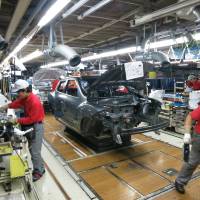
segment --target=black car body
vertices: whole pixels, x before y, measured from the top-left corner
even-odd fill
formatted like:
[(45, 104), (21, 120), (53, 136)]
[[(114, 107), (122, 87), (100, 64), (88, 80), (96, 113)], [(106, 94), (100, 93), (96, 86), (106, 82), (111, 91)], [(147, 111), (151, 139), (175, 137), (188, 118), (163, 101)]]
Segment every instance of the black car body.
[[(118, 144), (122, 144), (130, 141), (131, 135), (161, 129), (167, 126), (167, 122), (160, 120), (158, 116), (161, 109), (161, 104), (159, 101), (140, 95), (135, 88), (142, 85), (137, 83), (137, 81), (126, 81), (123, 67), (118, 67), (118, 68), (111, 70), (100, 77), (69, 77), (59, 83), (56, 90), (49, 96), (49, 101), (54, 109), (54, 115), (63, 121), (67, 126), (86, 138), (94, 138), (99, 139), (104, 138), (108, 138)], [(139, 127), (137, 126), (142, 122), (147, 122), (148, 126)], [(73, 81), (74, 86), (70, 86)]]

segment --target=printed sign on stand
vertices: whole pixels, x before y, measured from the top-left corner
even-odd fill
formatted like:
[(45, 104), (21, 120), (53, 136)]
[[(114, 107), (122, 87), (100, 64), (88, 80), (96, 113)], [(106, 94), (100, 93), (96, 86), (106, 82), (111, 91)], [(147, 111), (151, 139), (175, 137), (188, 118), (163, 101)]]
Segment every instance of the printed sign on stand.
[(125, 63), (125, 70), (126, 76), (126, 80), (129, 80), (139, 78), (144, 76), (144, 72), (143, 63), (140, 61), (135, 61), (137, 62), (133, 62)]

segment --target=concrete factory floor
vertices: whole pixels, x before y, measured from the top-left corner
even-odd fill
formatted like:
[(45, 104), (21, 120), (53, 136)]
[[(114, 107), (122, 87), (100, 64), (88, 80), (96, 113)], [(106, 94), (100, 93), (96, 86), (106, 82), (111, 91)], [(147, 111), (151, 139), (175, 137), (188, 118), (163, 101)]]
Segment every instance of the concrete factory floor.
[[(200, 192), (199, 188), (200, 178), (199, 168), (197, 169), (192, 181), (188, 184), (186, 195), (180, 195), (174, 190), (173, 183), (176, 177), (176, 173), (180, 168), (182, 164), (182, 150), (174, 146), (141, 134), (132, 136), (132, 140), (133, 144), (128, 147), (124, 147), (120, 149), (111, 150), (101, 153), (96, 153), (71, 135), (63, 131), (65, 127), (50, 115), (46, 117), (45, 124), (45, 139), (43, 152), (46, 152), (44, 159), (50, 172), (61, 191), (64, 195), (66, 199), (90, 199), (121, 200), (146, 199), (167, 200), (171, 199), (182, 200), (200, 200)], [(173, 136), (168, 136), (167, 139), (171, 138), (172, 144), (177, 140), (176, 144), (181, 145), (181, 139), (173, 138)], [(68, 176), (67, 183), (65, 184), (60, 180), (59, 176)], [(53, 170), (53, 165), (58, 165), (60, 162), (60, 170)], [(50, 163), (49, 158), (47, 154), (58, 161)], [(74, 194), (70, 189), (71, 186), (75, 192), (79, 197)], [(70, 181), (70, 179), (76, 187), (76, 192)], [(154, 134), (148, 134), (152, 136)]]

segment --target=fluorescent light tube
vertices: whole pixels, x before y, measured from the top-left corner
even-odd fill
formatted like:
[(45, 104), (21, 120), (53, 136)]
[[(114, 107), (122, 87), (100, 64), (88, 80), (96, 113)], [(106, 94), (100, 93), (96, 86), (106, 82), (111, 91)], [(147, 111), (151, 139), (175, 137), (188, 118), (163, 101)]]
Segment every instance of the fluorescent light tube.
[(82, 6), (90, 0), (81, 0), (79, 1), (73, 6), (69, 9), (63, 14), (62, 13), (62, 18), (66, 18), (67, 17), (77, 10)]
[(24, 38), (17, 46), (4, 60), (1, 64), (1, 66), (6, 64), (9, 60), (11, 58), (17, 54), (31, 39), (32, 38)]
[(24, 63), (28, 62), (29, 61), (39, 57), (43, 55), (44, 53), (41, 51), (37, 49), (37, 50), (31, 53), (20, 59), (21, 62)]
[(41, 28), (47, 24), (60, 12), (61, 12), (62, 8), (63, 10), (64, 8), (71, 0), (57, 0), (47, 11), (45, 14), (38, 23), (38, 26)]
[(62, 61), (54, 62), (44, 65), (40, 66), (40, 68), (49, 68), (58, 66), (67, 65), (69, 64), (69, 62), (65, 60)]
[(86, 11), (81, 15), (78, 16), (78, 19), (81, 20), (85, 17), (90, 15), (96, 11), (97, 10), (101, 8), (112, 1), (114, 0), (103, 0), (101, 1), (97, 4), (92, 7)]
[(32, 38), (24, 38), (16, 47), (10, 54), (11, 57), (15, 55), (29, 42)]
[(197, 41), (200, 40), (200, 33), (196, 33), (192, 35), (193, 39)]
[[(80, 60), (85, 61), (89, 61), (98, 59), (102, 58), (115, 56), (129, 53), (133, 53), (137, 51), (140, 51), (141, 49), (141, 47), (139, 46), (135, 47), (135, 46), (131, 47), (130, 47), (117, 50), (107, 52), (98, 54), (95, 54), (91, 56), (85, 57)], [(53, 62), (46, 65), (41, 66), (41, 68), (55, 67), (57, 66), (66, 65), (70, 63), (67, 61), (60, 61), (58, 62)]]
[(133, 46), (135, 47), (130, 47), (117, 50), (106, 52), (98, 54), (97, 54), (83, 58), (82, 57), (82, 61), (87, 61), (94, 60), (102, 58), (115, 56), (123, 54), (132, 53), (137, 52), (135, 51), (140, 51), (141, 49), (141, 47), (139, 46), (137, 47)]
[(149, 43), (150, 44), (146, 44), (145, 49), (145, 50), (150, 49), (159, 48), (173, 46), (173, 45), (187, 43), (188, 41), (187, 37), (183, 36), (185, 37), (181, 37), (174, 39), (170, 39), (158, 41)]
[(17, 46), (4, 60), (1, 64), (1, 67), (9, 61), (9, 59), (16, 55), (32, 38), (38, 31), (40, 29), (48, 23), (68, 4), (71, 0), (57, 0), (47, 11), (45, 14), (38, 23), (38, 27), (37, 27), (26, 36)]

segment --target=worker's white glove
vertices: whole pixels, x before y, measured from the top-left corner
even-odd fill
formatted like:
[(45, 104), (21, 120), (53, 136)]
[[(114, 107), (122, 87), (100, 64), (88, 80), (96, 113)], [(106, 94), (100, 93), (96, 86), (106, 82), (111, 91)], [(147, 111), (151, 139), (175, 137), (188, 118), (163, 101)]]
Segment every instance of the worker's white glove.
[(19, 136), (22, 136), (34, 130), (33, 128), (29, 129), (26, 131), (21, 131), (20, 129), (16, 128), (14, 128), (14, 133)]
[(15, 125), (13, 124), (17, 124), (17, 118), (13, 117), (11, 117), (8, 121), (12, 124)]
[(21, 129), (15, 128), (14, 129), (14, 133), (19, 136), (21, 136), (25, 134), (24, 131), (19, 130)]
[(191, 134), (189, 133), (185, 133), (183, 140), (184, 144), (190, 144), (191, 142)]
[(7, 108), (8, 110), (8, 105), (7, 104), (5, 105), (0, 106), (0, 112), (2, 112), (6, 110)]

